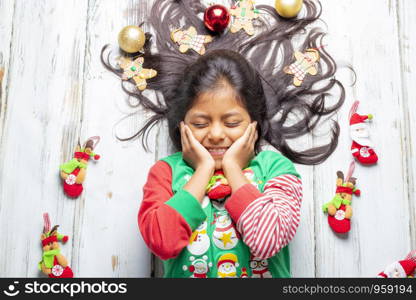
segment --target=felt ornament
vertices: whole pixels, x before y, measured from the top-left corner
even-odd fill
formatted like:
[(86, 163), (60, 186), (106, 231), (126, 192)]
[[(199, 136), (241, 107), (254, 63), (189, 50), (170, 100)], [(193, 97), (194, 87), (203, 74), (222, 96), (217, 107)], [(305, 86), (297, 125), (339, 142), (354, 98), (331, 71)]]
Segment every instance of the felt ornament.
[(190, 49), (195, 50), (198, 54), (203, 55), (206, 50), (204, 44), (212, 42), (212, 37), (209, 35), (199, 35), (195, 27), (191, 26), (186, 30), (176, 29), (171, 32), (171, 38), (175, 43), (179, 44), (179, 51), (182, 53), (186, 53)]
[[(206, 188), (206, 193), (208, 197), (212, 200), (216, 200), (221, 202), (225, 200), (225, 198), (229, 196), (232, 191), (227, 180), (224, 175), (223, 170), (217, 170), (211, 178)], [(253, 184), (253, 172), (250, 167), (243, 170), (243, 173), (249, 181)]]
[(230, 31), (233, 33), (239, 32), (243, 28), (248, 35), (254, 35), (253, 19), (258, 18), (259, 14), (258, 10), (254, 8), (254, 0), (239, 0), (237, 4), (230, 9), (230, 15), (234, 16)]
[(145, 90), (147, 86), (146, 80), (157, 76), (157, 71), (153, 69), (147, 69), (143, 67), (144, 59), (143, 57), (139, 57), (134, 60), (133, 61), (125, 57), (121, 57), (119, 61), (119, 66), (123, 69), (122, 80), (130, 80), (132, 77), (136, 84), (136, 87), (141, 91)]
[(228, 26), (230, 22), (230, 14), (226, 7), (222, 5), (212, 5), (205, 10), (204, 15), (204, 23), (207, 28), (211, 31), (219, 33), (220, 32), (224, 31)]
[(61, 241), (64, 243), (68, 240), (68, 236), (59, 234), (57, 230), (60, 225), (55, 225), (51, 230), (50, 225), (50, 219), (48, 213), (43, 214), (44, 221), (44, 225), (43, 232), (41, 236), (42, 247), (43, 251), (42, 260), (38, 263), (38, 267), (43, 273), (51, 278), (73, 278), (73, 274), (72, 269), (68, 266), (68, 262), (66, 258), (61, 254), (59, 242)]
[(231, 194), (231, 188), (228, 183), (227, 179), (226, 179), (222, 170), (217, 170), (211, 178), (206, 188), (206, 192), (207, 196), (211, 199), (218, 200), (223, 199), (227, 196)]
[(135, 53), (140, 51), (143, 52), (143, 48), (146, 39), (145, 34), (141, 28), (137, 26), (131, 25), (132, 26), (127, 26), (122, 29), (119, 33), (118, 38), (119, 47), (124, 51), (128, 53)]
[(398, 261), (394, 262), (386, 267), (383, 271), (379, 273), (377, 277), (384, 278), (415, 278), (416, 276), (416, 250), (413, 250), (407, 255), (405, 259)]
[(82, 149), (78, 143), (75, 149), (74, 158), (66, 163), (62, 164), (60, 167), (60, 175), (63, 181), (63, 185), (64, 191), (67, 196), (75, 198), (79, 196), (83, 192), (83, 187), (82, 183), (84, 182), (86, 174), (86, 170), (89, 159), (92, 158), (96, 161), (100, 159), (100, 155), (93, 152), (100, 139), (97, 135), (89, 138), (84, 145)]
[(350, 165), (350, 167), (347, 176), (344, 182), (344, 176), (343, 172), (339, 171), (337, 172), (336, 191), (334, 198), (330, 201), (324, 204), (322, 208), (324, 213), (328, 213), (328, 222), (333, 231), (337, 233), (344, 234), (350, 231), (351, 225), (352, 210), (351, 203), (353, 194), (360, 197), (360, 190), (356, 189), (356, 178), (351, 177), (355, 167), (354, 160)]
[(354, 158), (359, 162), (364, 165), (372, 165), (377, 163), (378, 157), (376, 153), (373, 148), (374, 146), (371, 140), (370, 141), (370, 136), (368, 124), (365, 123), (366, 120), (372, 120), (373, 118), (372, 114), (364, 115), (360, 115), (356, 112), (360, 101), (355, 101), (352, 106), (349, 116), (350, 128), (350, 135), (352, 140), (351, 151)]
[(293, 82), (294, 86), (300, 86), (305, 78), (307, 74), (314, 75), (318, 73), (317, 63), (320, 59), (320, 55), (317, 49), (313, 48), (309, 48), (303, 53), (297, 50), (294, 54), (295, 60), (297, 61), (286, 67), (282, 70), (287, 74), (294, 75)]

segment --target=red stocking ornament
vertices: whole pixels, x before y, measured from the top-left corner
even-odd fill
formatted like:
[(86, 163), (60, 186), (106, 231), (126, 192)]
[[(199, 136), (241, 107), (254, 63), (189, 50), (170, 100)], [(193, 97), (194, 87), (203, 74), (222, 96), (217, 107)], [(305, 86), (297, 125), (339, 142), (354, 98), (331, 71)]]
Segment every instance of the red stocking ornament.
[(353, 141), (352, 143), (351, 150), (352, 154), (357, 161), (364, 165), (372, 165), (378, 162), (378, 157), (373, 148), (373, 144), (369, 137), (370, 136), (369, 131), (368, 124), (364, 122), (367, 120), (372, 120), (373, 116), (371, 114), (365, 115), (359, 115), (356, 111), (360, 101), (355, 101), (351, 109), (349, 117), (350, 123), (350, 135)]
[(39, 262), (38, 267), (42, 272), (50, 278), (73, 278), (74, 276), (72, 269), (68, 266), (68, 260), (61, 253), (59, 242), (63, 242), (64, 243), (68, 240), (68, 236), (64, 235), (58, 233), (58, 229), (59, 225), (55, 225), (51, 230), (50, 225), (50, 219), (48, 213), (44, 213), (43, 217), (44, 219), (44, 227), (43, 232), (41, 236), (42, 246), (43, 251), (42, 260)]
[(344, 234), (350, 231), (351, 227), (351, 223), (352, 211), (351, 202), (353, 194), (360, 197), (360, 190), (355, 188), (356, 182), (356, 178), (351, 177), (355, 167), (354, 160), (350, 165), (350, 167), (347, 176), (344, 182), (344, 174), (340, 171), (337, 172), (336, 190), (336, 194), (332, 200), (323, 205), (322, 209), (324, 213), (328, 213), (328, 222), (333, 231), (340, 234)]

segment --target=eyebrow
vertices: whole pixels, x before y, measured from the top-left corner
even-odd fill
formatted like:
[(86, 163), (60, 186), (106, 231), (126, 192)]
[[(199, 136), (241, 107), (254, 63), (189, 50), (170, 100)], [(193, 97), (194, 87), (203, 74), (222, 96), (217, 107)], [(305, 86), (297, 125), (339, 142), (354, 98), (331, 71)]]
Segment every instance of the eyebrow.
[[(203, 113), (195, 113), (190, 117), (196, 118), (201, 117), (199, 118), (210, 119), (210, 116), (207, 115)], [(238, 116), (242, 115), (238, 112), (230, 112), (225, 114), (220, 118), (225, 119), (231, 116)]]

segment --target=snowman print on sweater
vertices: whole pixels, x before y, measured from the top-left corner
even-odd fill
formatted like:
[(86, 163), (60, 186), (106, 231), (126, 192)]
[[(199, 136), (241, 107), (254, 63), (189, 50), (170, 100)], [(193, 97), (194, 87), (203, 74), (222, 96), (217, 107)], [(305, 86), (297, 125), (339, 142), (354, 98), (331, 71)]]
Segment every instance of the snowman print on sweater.
[(237, 267), (239, 267), (238, 257), (235, 254), (231, 253), (227, 253), (220, 256), (217, 263), (217, 277), (220, 278), (237, 278)]
[(214, 218), (215, 228), (212, 237), (213, 237), (213, 241), (216, 247), (223, 250), (229, 250), (237, 246), (238, 238), (236, 230), (232, 221), (230, 217), (226, 211), (220, 211), (214, 214)]
[(189, 267), (185, 265), (184, 264), (183, 268), (184, 271), (189, 270), (189, 272), (194, 273), (189, 277), (192, 278), (207, 278), (207, 274), (212, 266), (212, 262), (208, 262), (208, 257), (205, 255), (201, 258), (194, 259), (196, 258), (192, 256), (190, 256), (189, 260), (191, 261), (191, 265)]
[(272, 278), (272, 276), (268, 268), (268, 263), (267, 259), (261, 259), (257, 257), (252, 256), (250, 262), (250, 267), (252, 271), (252, 278)]
[(207, 233), (207, 221), (205, 220), (192, 234), (187, 249), (192, 255), (197, 255), (195, 256), (201, 255), (208, 251), (208, 250), (210, 246), (210, 241), (209, 237)]

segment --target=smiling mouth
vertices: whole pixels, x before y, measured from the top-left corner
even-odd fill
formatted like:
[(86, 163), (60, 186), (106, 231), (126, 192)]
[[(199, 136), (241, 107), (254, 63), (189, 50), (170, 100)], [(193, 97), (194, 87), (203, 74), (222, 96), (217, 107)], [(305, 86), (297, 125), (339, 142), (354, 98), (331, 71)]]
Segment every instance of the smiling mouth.
[(207, 148), (207, 149), (212, 156), (217, 156), (219, 157), (224, 155), (224, 153), (229, 149), (227, 148)]

